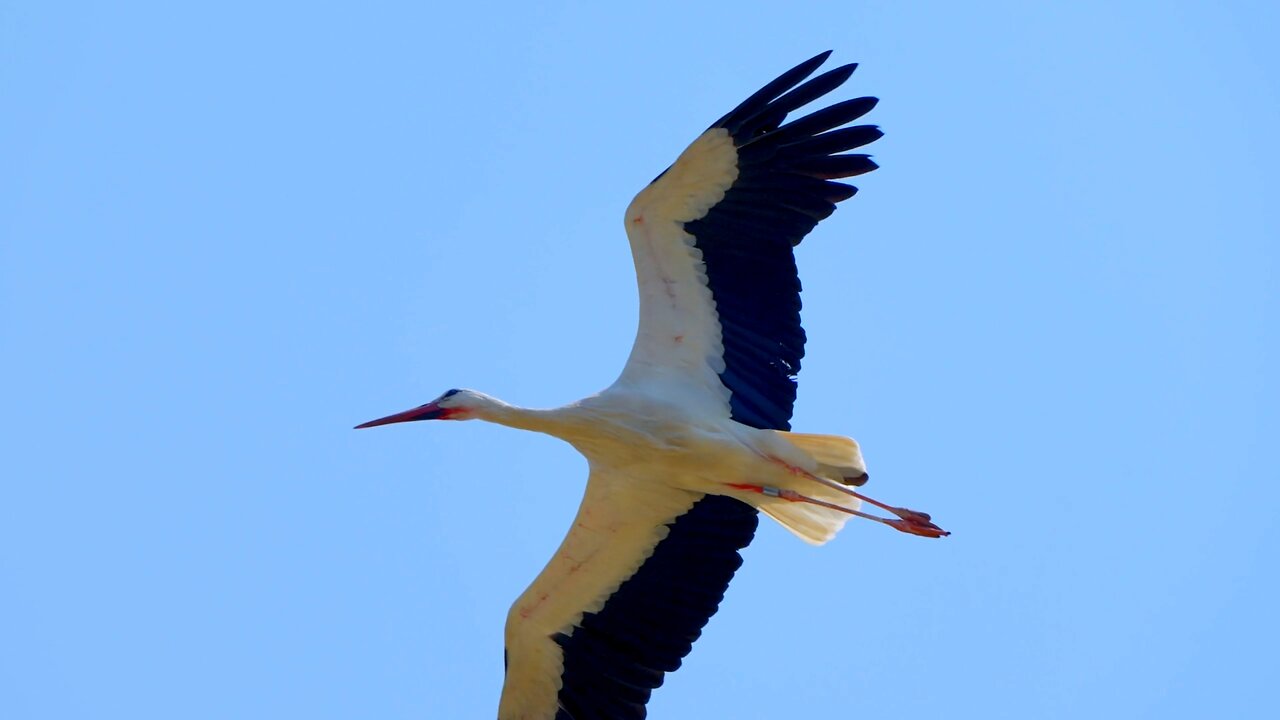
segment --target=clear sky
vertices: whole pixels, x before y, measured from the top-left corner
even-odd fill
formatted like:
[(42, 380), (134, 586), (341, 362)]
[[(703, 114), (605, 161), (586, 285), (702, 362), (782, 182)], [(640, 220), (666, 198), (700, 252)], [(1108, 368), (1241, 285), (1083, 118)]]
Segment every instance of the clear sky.
[(799, 248), (809, 342), (794, 424), (797, 430), (849, 434), (863, 442), (875, 496), (931, 512), (954, 536), (929, 542), (855, 520), (831, 545), (813, 549), (766, 521), (717, 617), (650, 705), (652, 718), (1234, 718), (1274, 708), (1280, 527), (1276, 470), (1280, 124), (1280, 12), (1274, 2), (942, 2), (686, 3), (368, 3), (343, 9), (315, 3), (72, 3), (4, 1), (0, 6), (0, 275), (3, 417), (0, 492), (0, 718), (493, 718), (501, 679), (504, 612), (558, 545), (583, 491), (585, 462), (557, 441), (478, 423), (420, 424), (353, 432), (350, 426), (470, 386), (527, 406), (553, 406), (606, 387), (623, 365), (634, 331), (636, 295), (620, 216), (629, 199), (707, 125), (779, 72), (824, 49), (863, 65), (839, 96), (879, 95), (879, 171)]

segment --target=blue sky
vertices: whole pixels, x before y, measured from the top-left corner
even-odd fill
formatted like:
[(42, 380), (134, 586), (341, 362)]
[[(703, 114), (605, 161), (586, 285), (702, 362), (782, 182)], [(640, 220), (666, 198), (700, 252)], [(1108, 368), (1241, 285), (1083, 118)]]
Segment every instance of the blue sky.
[(299, 3), (4, 3), (0, 8), (0, 294), (4, 396), (0, 496), (0, 716), (8, 718), (492, 718), (501, 682), (503, 614), (557, 546), (581, 495), (585, 464), (567, 445), (477, 423), (403, 426), (356, 433), (350, 426), (467, 385), (527, 406), (553, 406), (606, 387), (629, 352), (637, 300), (620, 216), (629, 199), (708, 124), (777, 73), (825, 48), (862, 65), (842, 96), (879, 95), (879, 171), (799, 248), (809, 342), (794, 427), (857, 436), (867, 454), (876, 497), (930, 511), (954, 536), (929, 542), (858, 522), (818, 550), (765, 522), (721, 609), (681, 670), (653, 697), (652, 717), (1204, 718), (1255, 715), (1273, 704), (1280, 479), (1270, 455), (1277, 435), (1280, 62), (1277, 7), (1267, 2), (894, 3), (839, 0), (790, 9), (776, 3), (369, 4), (358, 9)]

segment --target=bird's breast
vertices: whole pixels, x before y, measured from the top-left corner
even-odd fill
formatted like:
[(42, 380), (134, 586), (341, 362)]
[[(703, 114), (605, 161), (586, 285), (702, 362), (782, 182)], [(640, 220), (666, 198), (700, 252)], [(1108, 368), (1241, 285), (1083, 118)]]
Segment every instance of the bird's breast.
[(678, 409), (631, 414), (624, 417), (599, 417), (574, 438), (565, 438), (578, 449), (594, 467), (606, 467), (613, 471), (649, 481), (656, 479), (678, 487), (703, 491), (709, 481), (723, 481), (725, 477), (739, 477), (760, 461), (760, 456), (733, 429), (705, 419), (695, 420), (683, 416)]

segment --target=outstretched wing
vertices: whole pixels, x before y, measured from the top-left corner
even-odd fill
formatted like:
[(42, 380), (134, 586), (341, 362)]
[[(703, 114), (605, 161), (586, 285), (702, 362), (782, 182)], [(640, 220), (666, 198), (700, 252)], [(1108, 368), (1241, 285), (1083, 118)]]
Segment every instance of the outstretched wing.
[(707, 410), (726, 414), (738, 422), (758, 428), (788, 429), (806, 337), (800, 323), (800, 283), (791, 249), (857, 189), (831, 180), (867, 173), (878, 166), (865, 154), (840, 154), (878, 139), (882, 133), (873, 125), (842, 127), (870, 111), (878, 101), (870, 96), (842, 101), (785, 124), (788, 114), (834, 90), (848, 79), (856, 65), (844, 65), (804, 82), (827, 58), (829, 51), (795, 67), (761, 89), (714, 124), (685, 150), (675, 163), (632, 200), (625, 217), (640, 290), (640, 322), (635, 344), (618, 384), (640, 386), (646, 394), (677, 396), (686, 404), (696, 399)]
[(585, 495), (573, 525), (556, 554), (511, 609), (506, 624), (506, 674), (498, 716), (502, 720), (640, 720), (653, 689), (661, 685), (665, 673), (676, 670), (719, 603), (732, 576), (742, 562), (737, 551), (751, 541), (759, 518), (753, 508), (730, 498), (680, 490), (656, 479), (631, 477), (593, 468)]

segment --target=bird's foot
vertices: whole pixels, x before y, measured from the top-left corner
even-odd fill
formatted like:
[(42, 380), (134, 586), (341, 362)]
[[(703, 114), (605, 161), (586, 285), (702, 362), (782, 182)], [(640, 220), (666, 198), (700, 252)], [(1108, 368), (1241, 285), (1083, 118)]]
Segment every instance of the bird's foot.
[(931, 537), (935, 538), (949, 536), (949, 532), (944, 530), (932, 522), (931, 516), (927, 513), (900, 507), (891, 506), (855, 492), (849, 493), (862, 500), (892, 513), (897, 516), (898, 520), (884, 519), (883, 523), (900, 531), (925, 537)]
[(928, 514), (916, 513), (912, 519), (882, 519), (883, 523), (900, 531), (907, 533), (924, 537), (937, 538), (949, 536), (950, 532), (944, 530), (927, 519), (922, 520), (917, 517), (929, 518)]

